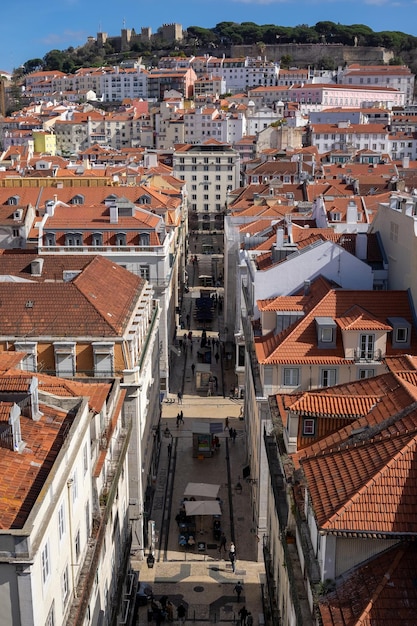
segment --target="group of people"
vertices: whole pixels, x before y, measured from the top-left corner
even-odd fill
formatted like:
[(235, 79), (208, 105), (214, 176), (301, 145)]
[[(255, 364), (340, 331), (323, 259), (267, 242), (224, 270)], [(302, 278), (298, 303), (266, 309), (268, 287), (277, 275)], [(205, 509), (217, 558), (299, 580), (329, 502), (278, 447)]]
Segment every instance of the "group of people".
[[(175, 605), (171, 602), (167, 596), (162, 596), (159, 601), (153, 598), (152, 597), (151, 603), (151, 607), (149, 612), (152, 613), (152, 619), (154, 619), (157, 625), (160, 624), (164, 621), (173, 622), (174, 620)], [(178, 620), (183, 623), (185, 622), (186, 612), (186, 608), (181, 602), (176, 609), (177, 617)]]
[(237, 433), (236, 429), (232, 428), (229, 428), (229, 438), (234, 444), (236, 439)]
[[(248, 611), (244, 604), (241, 608), (238, 613), (240, 620), (241, 626), (253, 626), (253, 617), (250, 611)], [(240, 597), (243, 591), (243, 587), (240, 581), (238, 581), (234, 588), (234, 592), (236, 593), (237, 597), (237, 601), (240, 602)]]

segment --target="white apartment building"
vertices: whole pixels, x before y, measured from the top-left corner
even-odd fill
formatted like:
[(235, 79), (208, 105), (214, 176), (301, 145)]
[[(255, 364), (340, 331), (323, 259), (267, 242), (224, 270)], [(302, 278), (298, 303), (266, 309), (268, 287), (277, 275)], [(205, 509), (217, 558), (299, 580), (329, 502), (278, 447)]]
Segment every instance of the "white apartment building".
[(399, 65), (374, 65), (364, 66), (357, 64), (352, 64), (338, 72), (338, 82), (348, 85), (373, 86), (393, 88), (405, 94), (405, 103), (412, 103), (414, 99), (414, 90), (415, 76), (407, 66)]
[(235, 114), (223, 112), (214, 107), (207, 106), (194, 109), (184, 112), (184, 142), (193, 144), (203, 142), (210, 138), (222, 143), (231, 143), (240, 140), (247, 132), (245, 115), (240, 111)]
[(348, 122), (341, 122), (337, 124), (314, 124), (310, 125), (310, 144), (316, 147), (318, 152), (322, 154), (332, 150), (342, 150), (351, 147), (357, 150), (371, 150), (383, 153), (387, 153), (389, 149), (389, 132), (386, 127), (380, 124), (351, 124)]
[[(4, 469), (0, 476), (1, 490), (4, 495), (1, 510), (0, 551), (1, 603), (0, 626), (67, 626), (108, 625), (129, 615), (134, 605), (134, 591), (130, 596), (125, 585), (119, 585), (127, 570), (131, 540), (128, 519), (129, 498), (127, 452), (131, 425), (123, 419), (121, 410), (123, 395), (117, 382), (102, 384), (80, 384), (49, 377), (16, 370), (10, 370), (0, 378), (0, 404), (3, 417), (3, 434), (0, 447), (0, 459)], [(22, 355), (16, 354), (18, 362)]]
[(117, 101), (122, 101), (125, 99), (146, 99), (148, 96), (148, 72), (141, 66), (136, 64), (134, 68), (127, 68), (115, 67), (113, 72), (107, 72), (101, 76), (101, 97), (104, 102)]
[(275, 111), (270, 108), (265, 106), (255, 110), (251, 108), (248, 110), (246, 118), (247, 122), (247, 134), (251, 135), (255, 135), (269, 126), (274, 122), (276, 122), (283, 117)]
[(220, 76), (225, 81), (227, 91), (233, 93), (237, 93), (259, 85), (265, 85), (272, 86), (277, 84), (279, 69), (279, 64), (259, 58), (256, 59), (247, 57), (231, 58), (226, 58), (208, 57), (202, 59), (194, 60), (192, 65), (197, 74), (204, 68), (204, 73)]
[(223, 228), (223, 216), (226, 205), (228, 191), (240, 185), (240, 158), (239, 153), (226, 144), (213, 140), (209, 140), (197, 145), (184, 145), (176, 149), (173, 156), (173, 173), (176, 178), (186, 181), (188, 193), (188, 211), (190, 228), (201, 230), (217, 230)]

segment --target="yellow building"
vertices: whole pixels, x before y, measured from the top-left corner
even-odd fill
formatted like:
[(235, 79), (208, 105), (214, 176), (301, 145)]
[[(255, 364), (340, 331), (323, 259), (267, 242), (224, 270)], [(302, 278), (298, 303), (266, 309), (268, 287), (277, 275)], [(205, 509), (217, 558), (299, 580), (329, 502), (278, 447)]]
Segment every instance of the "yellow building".
[(56, 139), (55, 135), (44, 131), (33, 131), (34, 149), (35, 153), (47, 154), (52, 156), (56, 156)]

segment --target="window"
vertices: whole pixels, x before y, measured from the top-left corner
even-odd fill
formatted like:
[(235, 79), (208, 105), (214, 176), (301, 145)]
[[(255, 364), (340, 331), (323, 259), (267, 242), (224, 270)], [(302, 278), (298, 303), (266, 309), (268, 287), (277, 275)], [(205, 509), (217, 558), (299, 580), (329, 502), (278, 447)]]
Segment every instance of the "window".
[(283, 385), (286, 386), (291, 387), (295, 387), (299, 385), (299, 373), (300, 373), (298, 368), (284, 368), (283, 377)]
[(81, 246), (83, 245), (82, 234), (80, 233), (67, 233), (65, 236), (65, 245), (69, 247), (74, 247)]
[(68, 565), (66, 565), (62, 573), (61, 580), (61, 584), (62, 604), (65, 606), (69, 596), (69, 584), (68, 569)]
[(63, 377), (71, 377), (75, 375), (76, 363), (75, 342), (54, 342), (56, 375)]
[(78, 529), (75, 539), (75, 553), (77, 563), (79, 561), (81, 548), (80, 543), (80, 530)]
[(47, 542), (44, 547), (41, 553), (42, 576), (42, 580), (44, 584), (46, 583), (49, 577), (51, 572), (50, 559), (50, 554), (49, 543)]
[(366, 368), (368, 369), (359, 369), (359, 376), (358, 374), (359, 379), (366, 379), (374, 376), (375, 374), (374, 369), (370, 369)]
[(90, 505), (88, 501), (87, 502), (85, 506), (85, 512), (86, 530), (86, 534), (87, 540), (90, 536), (90, 529), (91, 531), (90, 524)]
[(55, 246), (56, 244), (56, 238), (55, 233), (45, 233), (45, 245), (48, 246)]
[(149, 246), (150, 244), (150, 234), (148, 233), (141, 233), (140, 236), (140, 246)]
[(332, 386), (336, 384), (336, 370), (335, 368), (331, 368), (329, 369), (323, 369), (322, 368), (320, 377), (321, 379), (320, 383), (322, 387), (327, 387)]
[(360, 359), (372, 359), (374, 355), (374, 335), (364, 334), (360, 336)]
[(102, 246), (103, 244), (103, 240), (102, 233), (93, 233), (92, 238), (92, 245), (96, 247), (98, 246)]
[(311, 418), (304, 418), (303, 421), (303, 435), (309, 436), (313, 436), (315, 433), (315, 420)]
[(48, 613), (47, 620), (46, 618), (45, 626), (55, 626), (54, 611), (54, 600)]
[(59, 539), (61, 540), (65, 532), (65, 512), (64, 503), (62, 502), (58, 510), (58, 525)]
[(117, 233), (116, 236), (116, 246), (126, 246), (126, 234), (124, 233)]
[(88, 469), (88, 452), (87, 443), (85, 443), (83, 449), (83, 471), (84, 475), (87, 473)]
[(77, 471), (75, 470), (72, 477), (72, 499), (73, 503), (75, 502), (78, 496), (78, 480)]
[(406, 328), (397, 328), (395, 332), (395, 342), (398, 343), (407, 343), (408, 341), (408, 329)]
[(105, 342), (92, 342), (94, 361), (94, 375), (99, 377), (102, 376), (106, 377), (113, 376), (114, 368), (114, 344)]
[(321, 331), (321, 336), (320, 338), (321, 342), (326, 343), (333, 342), (333, 329), (331, 328), (322, 328)]
[(21, 362), (21, 367), (24, 371), (37, 372), (37, 342), (15, 342), (15, 350), (18, 352), (22, 352), (26, 353), (24, 357)]

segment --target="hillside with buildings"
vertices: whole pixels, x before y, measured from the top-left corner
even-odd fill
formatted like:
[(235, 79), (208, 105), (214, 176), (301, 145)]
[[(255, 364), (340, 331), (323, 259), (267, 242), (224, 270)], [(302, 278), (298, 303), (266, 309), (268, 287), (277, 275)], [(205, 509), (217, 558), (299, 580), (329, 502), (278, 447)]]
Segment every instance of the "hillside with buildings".
[[(235, 620), (234, 579), (241, 576), (246, 601), (257, 607), (257, 622), (266, 626), (328, 626), (337, 622), (410, 625), (417, 611), (415, 543), (417, 352), (417, 175), (417, 116), (414, 71), (384, 47), (369, 47), (359, 38), (348, 46), (321, 38), (295, 43), (263, 43), (256, 28), (247, 44), (236, 41), (238, 29), (222, 24), (211, 34), (188, 28), (195, 49), (153, 56), (151, 65), (135, 50), (135, 58), (97, 66), (33, 67), (16, 83), (4, 82), (12, 107), (0, 119), (0, 328), (0, 562), (3, 624), (135, 624), (139, 602), (147, 609), (139, 619), (160, 620), (159, 598), (185, 604), (196, 624)], [(192, 500), (186, 501), (186, 480), (203, 480), (208, 474), (220, 482), (208, 509), (209, 531), (200, 518), (198, 540)], [(164, 25), (158, 35), (173, 48), (185, 37), (179, 25)], [(102, 33), (86, 45), (115, 51), (116, 43)], [(117, 45), (129, 52), (140, 36), (124, 30)], [(239, 555), (221, 547), (217, 515)], [(156, 589), (152, 603), (139, 584), (144, 581)], [(233, 46), (231, 57), (221, 54), (216, 42)], [(331, 50), (334, 67), (320, 61)], [(301, 55), (312, 55), (313, 63), (302, 64)]]

